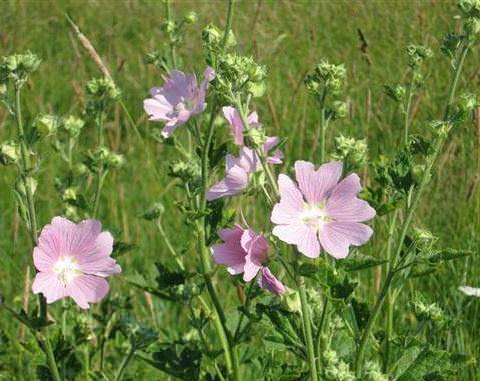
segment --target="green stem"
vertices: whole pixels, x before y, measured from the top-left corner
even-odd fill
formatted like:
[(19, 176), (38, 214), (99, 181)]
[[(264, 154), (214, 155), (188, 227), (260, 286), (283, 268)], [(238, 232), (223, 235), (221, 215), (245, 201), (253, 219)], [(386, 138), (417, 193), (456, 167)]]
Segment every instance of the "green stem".
[(310, 372), (311, 381), (318, 381), (318, 376), (315, 355), (313, 340), (312, 329), (310, 314), (305, 288), (304, 278), (300, 276), (298, 283), (298, 290), (299, 288), (301, 306), (302, 314), (303, 327), (304, 333)]
[(414, 83), (415, 79), (415, 71), (416, 70), (412, 69), (412, 75), (411, 79), (407, 93), (407, 100), (405, 109), (404, 128), (404, 144), (408, 145), (410, 120), (411, 120), (410, 116), (411, 104), (412, 100)]
[(119, 381), (123, 378), (125, 371), (132, 359), (135, 353), (135, 348), (133, 344), (130, 344), (127, 354), (125, 355), (117, 372), (115, 379), (115, 381)]
[[(360, 341), (356, 357), (355, 368), (357, 377), (361, 377), (363, 373), (363, 368), (364, 356), (368, 340), (376, 320), (392, 282), (396, 269), (397, 262), (402, 250), (404, 241), (415, 211), (425, 188), (430, 179), (432, 170), (438, 156), (444, 144), (448, 134), (436, 136), (433, 152), (429, 158), (424, 172), (419, 185), (414, 195), (402, 225), (398, 241), (398, 245), (392, 259), (392, 264), (383, 285)], [(454, 77), (450, 85), (447, 103), (444, 114), (444, 121), (447, 122), (449, 116), (450, 108), (454, 100), (460, 74), (467, 53), (470, 47), (470, 43), (466, 43), (463, 47), (458, 63), (455, 69)]]
[(235, 0), (230, 0), (228, 1), (228, 5), (227, 18), (222, 43), (222, 47), (225, 48), (231, 28), (232, 22), (233, 17), (234, 5)]
[(180, 270), (184, 271), (185, 267), (183, 263), (180, 258), (179, 258), (177, 253), (170, 241), (164, 229), (160, 219), (157, 219), (157, 220), (156, 224), (161, 236), (164, 240), (167, 247), (170, 252), (175, 259), (176, 262), (180, 269)]
[[(168, 35), (170, 42), (169, 41), (170, 55), (171, 63), (173, 67), (173, 69), (177, 69), (176, 51), (175, 47), (175, 43), (173, 39), (173, 37), (174, 37), (172, 32), (168, 32)], [(170, 0), (166, 0), (165, 3), (165, 10), (167, 21), (170, 23), (174, 23), (173, 17), (171, 9), (171, 2)]]
[(41, 334), (40, 331), (36, 333), (37, 340), (44, 352), (46, 356), (47, 363), (51, 373), (51, 375), (54, 381), (61, 381), (61, 379), (56, 362), (55, 358), (49, 339)]
[(93, 210), (92, 215), (95, 219), (98, 215), (100, 202), (100, 198), (105, 178), (106, 178), (107, 172), (100, 168), (97, 177), (97, 181), (94, 198), (94, 206)]
[(320, 162), (324, 164), (326, 152), (326, 129), (327, 125), (325, 115), (325, 101), (327, 94), (327, 90), (328, 89), (324, 88), (322, 95), (320, 99), (320, 114), (321, 118), (320, 123), (321, 136), (320, 149)]
[(326, 349), (326, 343), (325, 343), (323, 331), (324, 331), (325, 324), (327, 317), (329, 306), (329, 301), (327, 297), (325, 297), (321, 316), (320, 321), (318, 328), (317, 341), (317, 347), (318, 365), (318, 369), (320, 369), (322, 365), (323, 354)]

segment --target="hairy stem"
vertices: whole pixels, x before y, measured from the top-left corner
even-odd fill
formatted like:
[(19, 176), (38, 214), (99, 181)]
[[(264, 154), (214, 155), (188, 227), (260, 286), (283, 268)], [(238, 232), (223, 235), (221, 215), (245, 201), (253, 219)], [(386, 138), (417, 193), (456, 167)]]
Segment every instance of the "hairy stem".
[(125, 373), (126, 369), (132, 360), (135, 353), (135, 346), (132, 344), (130, 344), (128, 351), (122, 360), (122, 361), (115, 377), (115, 381), (119, 381), (122, 380)]
[[(168, 31), (169, 39), (170, 39), (169, 43), (170, 55), (171, 63), (173, 67), (173, 69), (177, 69), (176, 50), (175, 43), (172, 39), (172, 33)], [(171, 9), (171, 0), (166, 0), (165, 3), (165, 11), (167, 20), (169, 23), (173, 23), (173, 17)]]
[(298, 290), (299, 288), (301, 306), (303, 327), (307, 352), (311, 381), (318, 381), (318, 377), (314, 346), (313, 341), (312, 329), (312, 325), (310, 316), (310, 312), (305, 289), (305, 283), (303, 277), (299, 277), (298, 284)]
[[(361, 338), (356, 356), (355, 367), (357, 377), (361, 377), (363, 373), (363, 368), (364, 356), (369, 337), (373, 328), (375, 321), (378, 316), (393, 279), (396, 269), (397, 262), (402, 250), (404, 241), (415, 211), (418, 205), (426, 185), (430, 180), (432, 169), (436, 161), (447, 138), (447, 134), (436, 136), (433, 152), (427, 160), (427, 164), (419, 185), (413, 197), (400, 230), (397, 247), (394, 253), (391, 261), (392, 265), (385, 279), (380, 293)], [(470, 43), (464, 43), (459, 59), (454, 72), (454, 76), (450, 85), (443, 119), (446, 123), (449, 117), (450, 109), (454, 99), (460, 75), (464, 61), (470, 47)]]
[(326, 130), (327, 124), (325, 116), (325, 100), (327, 95), (327, 91), (325, 87), (322, 94), (320, 98), (320, 133), (321, 137), (320, 150), (320, 162), (324, 164), (326, 152)]
[(407, 92), (406, 104), (405, 108), (404, 127), (404, 144), (407, 145), (408, 143), (409, 134), (409, 130), (411, 118), (410, 113), (413, 94), (413, 91), (415, 79), (415, 71), (413, 68), (410, 83)]

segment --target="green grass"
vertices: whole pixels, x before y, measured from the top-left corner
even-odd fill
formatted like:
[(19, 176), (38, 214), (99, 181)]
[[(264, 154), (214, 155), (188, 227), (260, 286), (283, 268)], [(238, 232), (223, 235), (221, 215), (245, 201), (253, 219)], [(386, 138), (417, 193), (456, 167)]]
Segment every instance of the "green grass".
[[(411, 42), (431, 45), (437, 55), (428, 64), (427, 90), (414, 103), (413, 133), (425, 131), (427, 121), (440, 117), (449, 81), (447, 60), (439, 51), (439, 41), (444, 32), (459, 28), (454, 1), (263, 1), (243, 0), (237, 5), (233, 26), (241, 51), (253, 55), (268, 68), (268, 94), (254, 104), (270, 135), (287, 136), (286, 165), (298, 159), (310, 159), (318, 164), (315, 134), (319, 116), (302, 83), (305, 74), (322, 58), (346, 65), (348, 72), (347, 92), (351, 110), (350, 116), (337, 124), (334, 131), (329, 131), (328, 148), (337, 132), (368, 139), (371, 159), (391, 154), (402, 140), (402, 115), (383, 92), (383, 85), (404, 81), (407, 72), (405, 48)], [(160, 26), (165, 14), (159, 1), (4, 1), (0, 7), (0, 55), (30, 50), (44, 59), (41, 67), (33, 76), (24, 94), (26, 116), (29, 123), (38, 112), (80, 115), (85, 104), (85, 82), (101, 74), (79, 45), (65, 19), (64, 12), (68, 12), (93, 43), (109, 67), (146, 142), (142, 145), (119, 108), (109, 119), (107, 125), (109, 146), (126, 156), (127, 165), (107, 180), (100, 215), (106, 226), (121, 229), (121, 240), (136, 243), (137, 249), (120, 260), (126, 274), (149, 271), (155, 260), (169, 260), (169, 253), (154, 225), (139, 218), (150, 204), (159, 200), (167, 207), (165, 227), (176, 247), (184, 247), (193, 264), (196, 257), (193, 237), (183, 224), (175, 206), (176, 189), (167, 187), (171, 180), (167, 175), (166, 161), (174, 152), (147, 139), (148, 124), (142, 109), (142, 100), (151, 86), (162, 82), (158, 71), (144, 63), (144, 53), (163, 47), (164, 39)], [(469, 259), (453, 262), (431, 277), (416, 280), (403, 292), (395, 318), (400, 326), (407, 326), (410, 318), (408, 302), (410, 292), (419, 290), (460, 320), (444, 345), (480, 358), (478, 299), (468, 301), (458, 293), (457, 287), (465, 283), (480, 286), (478, 251), (480, 247), (480, 121), (466, 123), (452, 132), (413, 224), (430, 229), (446, 246), (468, 248), (476, 253)], [(32, 263), (27, 235), (17, 215), (12, 188), (14, 177), (10, 168), (0, 167), (0, 292), (12, 305), (21, 306), (25, 269)], [(176, 1), (173, 8), (178, 16), (192, 9), (199, 13), (199, 22), (190, 27), (183, 45), (179, 50), (183, 69), (201, 73), (203, 66), (200, 31), (209, 21), (222, 26), (226, 9), (225, 1)], [(45, 143), (40, 146), (42, 157), (37, 200), (40, 225), (61, 212), (61, 203), (54, 189), (54, 179), (61, 169), (51, 147)], [(146, 322), (152, 319), (144, 294), (128, 287), (119, 276), (112, 283), (114, 289), (133, 296), (135, 310)], [(460, 90), (478, 91), (478, 51), (477, 47), (467, 59)], [(155, 305), (158, 320), (167, 337), (172, 335), (168, 327), (177, 327), (178, 309), (158, 300)], [(251, 224), (259, 229), (267, 229), (269, 216), (251, 203), (244, 203), (242, 207)], [(382, 257), (385, 238), (384, 220), (378, 219), (375, 224), (376, 234), (365, 252)], [(377, 273), (369, 271), (362, 277), (360, 291), (365, 299), (373, 300)], [(4, 109), (0, 109), (0, 141), (15, 135), (14, 124)], [(13, 338), (19, 330), (19, 326), (0, 313), (0, 326)], [(93, 147), (95, 132), (88, 125), (82, 143), (83, 147)], [(357, 29), (361, 29), (368, 42), (367, 57), (361, 53)], [(473, 365), (467, 379), (478, 380), (480, 371)], [(156, 373), (149, 373), (149, 379), (163, 379)], [(25, 350), (17, 347), (13, 350), (19, 355)], [(30, 379), (19, 374), (18, 379)]]

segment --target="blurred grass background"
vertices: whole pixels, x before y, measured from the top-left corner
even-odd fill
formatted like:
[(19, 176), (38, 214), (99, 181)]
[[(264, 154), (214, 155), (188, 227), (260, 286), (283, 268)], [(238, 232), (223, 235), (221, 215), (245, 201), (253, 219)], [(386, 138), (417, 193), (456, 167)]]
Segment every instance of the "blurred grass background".
[[(399, 0), (343, 1), (244, 0), (237, 3), (233, 25), (241, 52), (253, 55), (268, 68), (268, 94), (256, 101), (255, 106), (270, 135), (286, 136), (289, 140), (285, 149), (287, 165), (298, 159), (309, 159), (315, 162), (315, 133), (319, 116), (302, 83), (305, 74), (321, 59), (346, 65), (348, 72), (347, 93), (351, 111), (349, 117), (335, 124), (335, 129), (329, 131), (328, 147), (332, 148), (332, 138), (338, 133), (367, 138), (371, 159), (390, 154), (398, 147), (402, 134), (402, 116), (395, 104), (384, 95), (383, 85), (403, 82), (407, 73), (406, 46), (412, 42), (431, 46), (437, 54), (428, 64), (427, 91), (421, 92), (414, 104), (413, 132), (422, 133), (428, 120), (440, 117), (449, 80), (448, 61), (439, 51), (439, 41), (445, 32), (458, 29), (455, 1), (403, 1)], [(80, 115), (85, 104), (85, 82), (101, 74), (79, 45), (64, 16), (67, 11), (94, 45), (109, 67), (144, 138), (149, 127), (142, 109), (142, 100), (151, 86), (161, 83), (160, 72), (144, 63), (145, 53), (162, 48), (165, 41), (160, 26), (164, 18), (164, 7), (160, 1), (56, 0), (3, 0), (0, 5), (0, 56), (30, 50), (44, 59), (41, 67), (33, 76), (24, 94), (25, 116), (29, 122), (40, 112)], [(436, 175), (423, 199), (414, 224), (432, 230), (446, 246), (469, 248), (476, 253), (471, 259), (450, 263), (431, 277), (417, 280), (402, 294), (401, 301), (408, 301), (411, 292), (420, 291), (462, 321), (444, 344), (478, 358), (480, 354), (478, 300), (468, 300), (456, 290), (463, 283), (480, 286), (478, 251), (480, 244), (480, 124), (479, 120), (467, 123), (454, 131), (437, 166)], [(108, 177), (101, 208), (101, 218), (106, 226), (120, 228), (122, 240), (136, 243), (137, 249), (120, 260), (126, 274), (147, 271), (155, 260), (168, 260), (168, 252), (154, 225), (139, 217), (149, 205), (160, 200), (167, 208), (165, 227), (175, 246), (187, 248), (186, 253), (196, 260), (191, 238), (174, 205), (176, 190), (166, 187), (170, 182), (165, 161), (172, 152), (147, 139), (144, 145), (130, 129), (123, 113), (118, 108), (107, 122), (109, 146), (127, 157), (127, 166)], [(0, 292), (13, 304), (20, 307), (26, 267), (31, 263), (27, 235), (16, 213), (14, 196), (11, 190), (14, 176), (10, 168), (0, 167)], [(174, 12), (178, 18), (192, 10), (199, 14), (199, 22), (190, 26), (180, 51), (182, 70), (202, 73), (204, 66), (200, 31), (210, 21), (222, 27), (227, 3), (219, 0), (173, 1)], [(60, 201), (54, 187), (54, 179), (59, 173), (58, 159), (47, 143), (40, 147), (42, 158), (37, 198), (40, 226), (61, 212)], [(459, 90), (478, 91), (478, 46), (467, 59)], [(148, 304), (140, 292), (129, 289), (118, 276), (113, 282), (113, 288), (135, 295), (135, 308), (140, 315), (150, 320)], [(377, 219), (374, 238), (364, 251), (381, 257), (386, 234), (383, 220)], [(177, 324), (177, 312), (163, 302), (155, 304), (163, 329)], [(268, 227), (269, 215), (244, 204), (243, 209), (253, 227), (260, 229)], [(361, 292), (366, 300), (373, 300), (379, 274), (369, 270), (362, 279)], [(15, 135), (13, 120), (0, 108), (0, 141)], [(18, 330), (17, 325), (0, 314), (0, 326), (13, 334)], [(406, 308), (397, 312), (396, 318), (400, 325), (408, 320), (408, 303), (398, 303)], [(95, 144), (86, 126), (82, 146), (87, 148)], [(359, 29), (365, 37), (369, 46), (362, 52)], [(154, 162), (147, 162), (147, 149), (153, 154)], [(469, 376), (475, 381), (479, 376), (473, 369)]]

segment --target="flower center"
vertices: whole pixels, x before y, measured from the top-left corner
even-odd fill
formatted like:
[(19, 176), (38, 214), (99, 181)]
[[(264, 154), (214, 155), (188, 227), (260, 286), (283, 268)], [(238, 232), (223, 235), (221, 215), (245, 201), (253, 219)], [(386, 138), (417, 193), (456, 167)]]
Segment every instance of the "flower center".
[(74, 278), (81, 274), (78, 264), (75, 258), (71, 256), (61, 256), (57, 261), (53, 267), (53, 272), (56, 273), (59, 280), (64, 283), (65, 286), (69, 284)]
[(185, 99), (184, 100), (182, 96), (182, 101), (178, 103), (175, 107), (175, 111), (178, 112), (180, 112), (186, 110), (191, 110), (194, 108), (194, 104), (193, 100)]
[(319, 231), (323, 226), (325, 224), (333, 220), (327, 213), (324, 203), (314, 205), (305, 203), (303, 211), (299, 218), (307, 225)]

